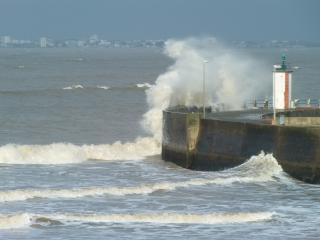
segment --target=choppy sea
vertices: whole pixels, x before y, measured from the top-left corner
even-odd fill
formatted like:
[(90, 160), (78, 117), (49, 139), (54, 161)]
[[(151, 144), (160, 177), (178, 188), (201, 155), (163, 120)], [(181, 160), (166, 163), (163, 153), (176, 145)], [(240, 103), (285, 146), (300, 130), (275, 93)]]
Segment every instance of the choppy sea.
[[(320, 186), (307, 184), (293, 179), (286, 175), (272, 155), (262, 153), (249, 159), (242, 166), (218, 172), (199, 172), (187, 170), (161, 160), (159, 143), (143, 128), (142, 115), (149, 110), (145, 92), (153, 86), (159, 75), (167, 71), (174, 62), (159, 49), (62, 49), (0, 49), (0, 239), (84, 239), (88, 240), (105, 239), (314, 239), (320, 239)], [(294, 74), (293, 94), (298, 98), (320, 98), (320, 48), (299, 48), (295, 49), (241, 49), (270, 67), (270, 82), (272, 66), (284, 50), (298, 69)]]

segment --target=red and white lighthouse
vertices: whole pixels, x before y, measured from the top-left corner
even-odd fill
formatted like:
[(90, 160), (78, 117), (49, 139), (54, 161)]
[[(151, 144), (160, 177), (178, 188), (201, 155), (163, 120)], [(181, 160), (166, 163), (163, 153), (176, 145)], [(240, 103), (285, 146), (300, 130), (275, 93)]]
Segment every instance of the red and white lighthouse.
[(288, 68), (287, 64), (286, 63), (286, 57), (282, 55), (282, 64), (280, 65), (274, 65), (273, 76), (273, 106), (274, 110), (288, 110), (291, 106), (291, 101), (292, 79), (292, 70)]

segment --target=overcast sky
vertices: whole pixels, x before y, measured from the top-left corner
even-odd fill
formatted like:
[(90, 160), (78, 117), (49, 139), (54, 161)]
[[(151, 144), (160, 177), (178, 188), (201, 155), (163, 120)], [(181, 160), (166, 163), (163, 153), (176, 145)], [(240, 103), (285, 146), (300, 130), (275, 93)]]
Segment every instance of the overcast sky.
[(105, 39), (158, 39), (177, 38), (195, 36), (213, 36), (227, 40), (270, 40), (274, 39), (287, 40), (299, 40), (320, 41), (320, 0), (0, 0), (0, 35), (9, 35), (21, 39), (33, 39), (43, 36), (62, 39), (71, 38), (83, 38), (94, 33)]

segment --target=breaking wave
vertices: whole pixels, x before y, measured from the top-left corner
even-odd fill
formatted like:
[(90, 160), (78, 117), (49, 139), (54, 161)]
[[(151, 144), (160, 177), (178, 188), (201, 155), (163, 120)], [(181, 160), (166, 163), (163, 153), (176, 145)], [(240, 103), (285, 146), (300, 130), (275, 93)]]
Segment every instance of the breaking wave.
[(157, 183), (159, 184), (148, 185), (144, 185), (136, 187), (124, 187), (90, 188), (68, 189), (60, 189), (56, 190), (46, 189), (32, 189), (16, 190), (0, 191), (0, 202), (23, 201), (28, 199), (37, 198), (78, 198), (90, 196), (98, 196), (107, 194), (117, 196), (121, 196), (137, 194), (149, 194), (156, 191), (163, 190), (174, 190), (178, 186), (183, 185), (180, 183)]
[(11, 229), (28, 227), (30, 226), (32, 222), (30, 217), (29, 214), (23, 213), (25, 214), (9, 215), (0, 215), (0, 229)]
[(220, 176), (212, 178), (197, 178), (186, 181), (174, 182), (163, 182), (151, 184), (146, 184), (134, 187), (108, 187), (104, 188), (100, 187), (69, 189), (23, 189), (0, 191), (0, 202), (22, 201), (34, 198), (77, 198), (93, 196), (109, 195), (120, 196), (139, 194), (150, 194), (157, 191), (172, 191), (178, 188), (185, 188), (195, 186), (202, 186), (210, 184), (225, 185), (236, 183), (257, 183), (273, 181), (275, 176), (277, 176), (283, 172), (276, 160), (270, 154), (266, 155), (262, 152), (259, 156), (254, 156), (245, 163), (238, 167), (226, 171), (220, 172)]
[(80, 146), (69, 143), (55, 143), (48, 145), (24, 145), (8, 144), (0, 147), (0, 163), (5, 164), (67, 164), (84, 162), (84, 161), (92, 159), (97, 160), (139, 160), (152, 155), (156, 155), (160, 153), (160, 144), (150, 137), (146, 137), (142, 138), (138, 138), (133, 142), (122, 143), (120, 140), (112, 144), (90, 145), (84, 145)]
[(244, 163), (236, 167), (229, 169), (225, 171), (226, 176), (237, 177), (248, 182), (252, 181), (261, 182), (268, 181), (272, 180), (274, 176), (280, 177), (283, 173), (282, 168), (272, 154), (266, 154), (262, 151), (259, 155), (252, 156), (251, 158)]
[[(132, 142), (122, 143), (119, 141), (112, 144), (92, 145), (87, 145), (79, 146), (69, 143), (56, 143), (48, 145), (20, 145), (10, 144), (0, 147), (0, 163), (11, 164), (60, 164), (79, 163), (90, 159), (107, 160), (120, 160), (143, 159), (148, 156), (159, 154), (162, 140), (162, 110), (170, 106), (179, 104), (184, 105), (199, 105), (201, 102), (201, 81), (199, 81), (202, 71), (202, 65), (204, 57), (210, 61), (208, 68), (208, 77), (212, 78), (212, 83), (208, 85), (207, 104), (226, 102), (232, 96), (236, 96), (236, 93), (243, 93), (238, 99), (232, 99), (232, 103), (240, 103), (248, 96), (260, 88), (253, 88), (248, 90), (247, 85), (257, 84), (255, 74), (248, 79), (248, 72), (252, 74), (252, 60), (236, 54), (224, 47), (213, 38), (201, 40), (190, 39), (183, 41), (170, 40), (166, 43), (165, 50), (165, 54), (169, 57), (174, 60), (174, 64), (168, 68), (167, 72), (159, 76), (154, 85), (143, 83), (136, 84), (136, 88), (151, 87), (147, 91), (147, 101), (149, 106), (149, 110), (143, 117), (143, 126), (153, 137), (138, 138)], [(70, 86), (64, 88), (65, 90), (82, 89), (87, 87), (79, 84)], [(236, 71), (238, 76), (233, 76)], [(231, 60), (233, 64), (229, 64)], [(244, 87), (248, 92), (244, 91)], [(240, 106), (232, 106), (236, 108)]]
[(146, 83), (138, 83), (134, 85), (120, 86), (107, 86), (103, 85), (91, 86), (84, 86), (80, 84), (73, 85), (62, 88), (62, 90), (69, 90), (86, 89), (95, 89), (112, 90), (118, 90), (125, 89), (123, 90), (138, 89), (148, 89), (152, 87), (153, 85), (149, 83), (145, 82)]
[(72, 85), (67, 87), (61, 88), (64, 90), (68, 90), (83, 89), (102, 89), (107, 90), (111, 88), (108, 86), (98, 85), (94, 87), (86, 87), (82, 85), (78, 84), (79, 85)]
[(35, 89), (31, 89), (11, 90), (0, 90), (0, 94), (7, 95), (18, 95), (25, 94), (23, 95), (32, 94), (47, 94), (51, 92), (59, 91), (64, 90), (83, 90), (81, 91), (88, 90), (124, 90), (128, 91), (133, 90), (145, 90), (151, 88), (153, 85), (149, 83), (136, 83), (138, 84), (131, 85), (117, 86), (97, 85), (96, 86), (88, 85), (76, 84), (60, 88), (55, 88)]
[(151, 87), (153, 86), (149, 83), (139, 83), (135, 85), (137, 86), (135, 87), (140, 88), (146, 88), (146, 89)]
[(98, 89), (103, 89), (107, 90), (111, 88), (107, 86), (97, 86)]
[(159, 213), (137, 214), (106, 214), (102, 215), (90, 214), (45, 214), (41, 215), (37, 214), (25, 213), (13, 215), (0, 215), (0, 229), (8, 229), (32, 227), (56, 225), (58, 224), (79, 223), (143, 223), (166, 224), (229, 224), (234, 223), (238, 224), (252, 222), (264, 221), (271, 220), (275, 213), (269, 212), (249, 212), (227, 213), (194, 214), (190, 213), (163, 213)]
[(64, 87), (63, 90), (69, 90), (77, 89), (81, 89), (85, 88), (81, 85), (71, 85), (73, 86)]
[(219, 224), (236, 223), (240, 223), (260, 221), (270, 220), (274, 214), (269, 212), (260, 212), (256, 213), (223, 213), (201, 214), (190, 214), (168, 213), (139, 214), (121, 214), (99, 215), (53, 215), (52, 218), (62, 221), (88, 222), (103, 223), (113, 222), (120, 223), (134, 222), (141, 223), (149, 223), (172, 224)]

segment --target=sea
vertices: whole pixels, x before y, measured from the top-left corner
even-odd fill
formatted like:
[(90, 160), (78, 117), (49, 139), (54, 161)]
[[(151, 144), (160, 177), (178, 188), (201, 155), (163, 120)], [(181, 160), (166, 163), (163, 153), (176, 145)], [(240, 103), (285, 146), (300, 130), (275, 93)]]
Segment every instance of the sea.
[[(320, 239), (320, 186), (307, 184), (292, 178), (284, 173), (272, 154), (262, 153), (251, 157), (241, 166), (216, 172), (191, 171), (161, 160), (161, 145), (143, 125), (143, 116), (150, 108), (148, 92), (156, 83), (157, 78), (168, 70), (175, 60), (167, 56), (160, 48), (82, 48), (20, 49), (0, 49), (0, 239), (60, 240), (65, 239), (89, 240), (104, 239), (299, 239)], [(238, 50), (258, 59), (270, 69), (270, 81), (272, 81), (272, 65), (278, 62), (284, 51), (295, 68), (293, 80), (293, 95), (297, 98), (320, 99), (320, 48), (284, 48), (247, 48)]]

